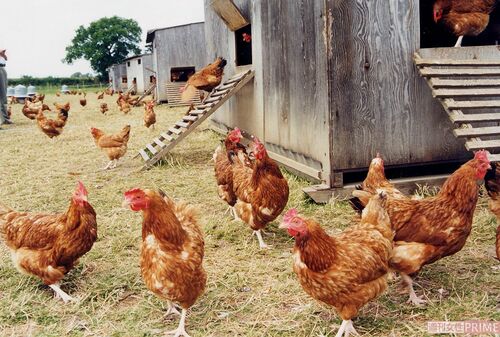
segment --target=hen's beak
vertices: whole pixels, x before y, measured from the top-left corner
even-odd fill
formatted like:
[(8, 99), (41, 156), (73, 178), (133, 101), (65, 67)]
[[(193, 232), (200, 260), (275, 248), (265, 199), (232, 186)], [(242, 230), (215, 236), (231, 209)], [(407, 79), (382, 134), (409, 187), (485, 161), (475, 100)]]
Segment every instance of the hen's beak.
[(288, 225), (284, 222), (282, 222), (279, 226), (280, 229), (287, 229), (288, 227)]

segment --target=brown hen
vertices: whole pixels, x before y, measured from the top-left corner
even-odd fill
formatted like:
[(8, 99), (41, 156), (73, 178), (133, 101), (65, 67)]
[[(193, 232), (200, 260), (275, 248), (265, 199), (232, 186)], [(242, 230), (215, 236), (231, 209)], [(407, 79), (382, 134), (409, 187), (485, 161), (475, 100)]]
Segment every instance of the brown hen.
[(339, 331), (336, 336), (348, 335), (355, 332), (352, 322), (352, 318), (356, 317), (360, 308), (380, 295), (387, 287), (387, 274), (389, 270), (389, 260), (391, 256), (393, 234), (388, 214), (382, 206), (386, 199), (385, 192), (381, 192), (372, 197), (364, 210), (360, 223), (349, 227), (340, 234), (330, 237), (317, 222), (300, 217), (295, 209), (289, 210), (285, 215), (281, 228), (287, 229), (288, 233), (295, 238), (295, 245), (293, 251), (293, 268), (305, 292), (315, 299), (322, 302), (335, 307), (343, 321)]
[(204, 291), (206, 284), (207, 276), (202, 264), (204, 255), (204, 242), (203, 233), (197, 222), (195, 209), (183, 202), (176, 203), (161, 192), (149, 190), (132, 189), (126, 192), (124, 203), (134, 211), (143, 211), (141, 259), (141, 274), (146, 285), (154, 294), (168, 303), (168, 310), (167, 315), (171, 313), (179, 313), (173, 303), (179, 305), (182, 309), (181, 318), (177, 329), (168, 333), (177, 336), (189, 336), (185, 330), (185, 322), (187, 311)]
[(71, 199), (69, 208), (65, 213), (55, 214), (17, 212), (0, 204), (0, 233), (5, 243), (11, 252), (13, 263), (20, 272), (30, 275), (39, 277), (43, 282), (54, 290), (59, 297), (65, 302), (73, 299), (59, 287), (59, 282), (77, 263), (79, 258), (90, 250), (97, 238), (97, 230), (96, 213), (87, 200), (88, 192), (80, 181)]

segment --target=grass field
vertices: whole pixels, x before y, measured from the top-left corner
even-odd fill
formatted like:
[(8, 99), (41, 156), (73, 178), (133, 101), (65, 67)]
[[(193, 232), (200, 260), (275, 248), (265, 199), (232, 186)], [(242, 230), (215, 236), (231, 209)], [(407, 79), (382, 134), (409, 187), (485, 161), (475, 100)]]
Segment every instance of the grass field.
[[(139, 148), (156, 135), (142, 125), (143, 108), (135, 108), (127, 116), (118, 111), (114, 97), (105, 96), (111, 111), (105, 116), (100, 114), (94, 92), (87, 95), (88, 105), (83, 109), (78, 103), (79, 96), (58, 97), (47, 95), (46, 102), (70, 100), (72, 106), (68, 123), (62, 135), (52, 141), (38, 130), (36, 123), (25, 118), (20, 112), (20, 104), (13, 107), (13, 125), (0, 132), (0, 201), (15, 209), (37, 212), (56, 212), (65, 211), (77, 180), (81, 180), (89, 191), (89, 200), (98, 214), (98, 240), (91, 251), (80, 260), (79, 266), (67, 275), (61, 287), (80, 302), (65, 305), (53, 296), (53, 292), (38, 280), (18, 273), (12, 264), (7, 249), (0, 243), (0, 336), (160, 336), (177, 326), (178, 319), (164, 318), (165, 303), (155, 297), (145, 287), (139, 274), (139, 253), (142, 215), (121, 208), (123, 192), (133, 187), (150, 188), (159, 187), (175, 198), (186, 200), (200, 209), (200, 221), (206, 235), (205, 267), (208, 273), (207, 291), (188, 313), (187, 330), (192, 336), (334, 336), (341, 320), (331, 308), (319, 304), (305, 294), (292, 271), (291, 250), (294, 242), (273, 223), (268, 227), (269, 237), (263, 237), (273, 248), (262, 252), (248, 227), (234, 220), (226, 212), (227, 206), (217, 198), (211, 156), (221, 137), (203, 125), (176, 148), (162, 164), (146, 172), (136, 172), (140, 161), (133, 158)], [(500, 265), (493, 257), (495, 219), (488, 211), (484, 197), (478, 205), (472, 233), (465, 248), (457, 254), (426, 267), (417, 279), (416, 291), (430, 300), (425, 308), (416, 308), (406, 303), (407, 296), (400, 294), (399, 277), (394, 278), (385, 294), (365, 307), (353, 324), (363, 336), (426, 336), (426, 322), (432, 320), (447, 320), (500, 319)], [(309, 183), (287, 173), (291, 191), (289, 206), (298, 207), (300, 212), (319, 220), (331, 234), (349, 226), (355, 214), (346, 203), (334, 200), (328, 205), (313, 205), (300, 190)], [(132, 126), (129, 151), (114, 171), (99, 171), (107, 162), (107, 158), (95, 145), (89, 130), (93, 126), (108, 132), (116, 132), (127, 124)], [(155, 109), (158, 118), (157, 129), (165, 129), (182, 115), (184, 110), (160, 106)]]

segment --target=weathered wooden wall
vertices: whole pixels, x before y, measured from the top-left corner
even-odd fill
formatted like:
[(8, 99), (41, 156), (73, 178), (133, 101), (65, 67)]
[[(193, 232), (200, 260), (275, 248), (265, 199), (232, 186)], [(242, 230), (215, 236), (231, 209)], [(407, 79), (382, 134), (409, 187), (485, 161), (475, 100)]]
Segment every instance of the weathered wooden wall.
[[(234, 2), (252, 25), (252, 51), (253, 63), (251, 67), (255, 70), (255, 81), (249, 84), (213, 116), (214, 123), (219, 126), (239, 127), (265, 140), (270, 151), (286, 165), (298, 167), (306, 174), (327, 179), (329, 174), (329, 144), (328, 113), (326, 95), (326, 48), (323, 38), (322, 2), (313, 0), (291, 1), (238, 0)], [(211, 8), (210, 0), (206, 0), (205, 7), (207, 44), (210, 56), (220, 55), (229, 59), (225, 74), (229, 75), (247, 68), (235, 66), (235, 36)]]
[[(247, 84), (240, 92), (217, 111), (212, 120), (221, 126), (239, 127), (244, 130), (261, 138), (264, 139), (264, 126), (263, 121), (264, 117), (263, 98), (263, 73), (261, 49), (260, 50), (261, 41), (260, 28), (258, 24), (253, 24), (260, 22), (260, 1), (255, 1), (235, 0), (235, 4), (239, 8), (243, 15), (256, 29), (252, 31), (252, 45), (253, 65), (250, 67), (255, 70), (255, 76), (254, 81)], [(236, 65), (235, 34), (230, 30), (223, 21), (212, 9), (211, 4), (211, 0), (205, 0), (205, 25), (208, 57), (213, 60), (216, 56), (223, 56), (228, 62), (225, 68), (225, 79), (238, 72), (248, 69), (250, 66), (238, 67)]]
[[(133, 79), (136, 78), (137, 86), (137, 93), (141, 95), (148, 86), (149, 88), (149, 78), (153, 73), (147, 69), (152, 69), (152, 54), (146, 54), (124, 60), (127, 67), (127, 76), (128, 86), (131, 87), (133, 82)], [(141, 64), (138, 63), (139, 58), (141, 60)]]
[(207, 56), (205, 37), (205, 25), (202, 21), (201, 23), (196, 23), (157, 30), (154, 34), (153, 47), (153, 52), (154, 58), (153, 62), (154, 68), (157, 74), (157, 82), (158, 100), (163, 101), (167, 100), (166, 91), (166, 84), (170, 82), (170, 73), (172, 67), (186, 67), (193, 66), (198, 70), (209, 63)]
[(153, 56), (152, 54), (148, 54), (143, 56), (142, 60), (143, 78), (143, 89), (140, 91), (142, 92), (148, 89), (152, 83), (151, 84), (150, 77), (153, 75), (155, 75), (155, 71), (153, 67)]
[(430, 90), (424, 79), (420, 78), (413, 62), (413, 55), (420, 47), (419, 9), (417, 2), (404, 0), (379, 0), (375, 1), (357, 0), (327, 0), (331, 38), (331, 48), (328, 56), (330, 80), (329, 100), (331, 115), (331, 154), (332, 170), (357, 169), (367, 167), (372, 157), (378, 152), (382, 153), (388, 165), (404, 165), (437, 161), (455, 160), (467, 156), (462, 142), (455, 139), (451, 132), (451, 124), (438, 101), (432, 97)]
[(321, 172), (321, 178), (326, 179), (329, 172), (329, 117), (327, 93), (327, 77), (326, 46), (324, 38), (324, 2), (315, 0), (287, 1), (262, 1), (261, 23), (262, 27), (262, 49), (264, 73), (263, 79), (265, 122), (265, 138), (267, 143), (276, 145), (275, 151), (283, 150), (281, 154), (306, 164), (312, 168)]
[[(405, 0), (384, 1), (380, 0), (302, 0), (294, 1), (234, 0), (236, 4), (252, 25), (253, 68), (256, 72), (254, 81), (215, 114), (213, 120), (216, 126), (239, 127), (264, 139), (271, 150), (287, 165), (292, 161), (293, 166), (313, 177), (317, 172), (325, 183), (334, 186), (333, 177), (337, 171), (357, 171), (366, 169), (376, 152), (382, 153), (388, 165), (410, 165), (461, 160), (468, 157), (462, 142), (453, 137), (450, 123), (439, 102), (432, 97), (430, 89), (413, 64), (413, 54), (420, 48), (419, 3)], [(226, 74), (231, 75), (239, 70), (235, 65), (235, 46), (234, 35), (211, 8), (209, 0), (205, 0), (206, 32), (208, 51), (210, 58), (220, 55), (228, 59)]]
[(113, 90), (117, 91), (126, 89), (126, 84), (122, 84), (122, 76), (126, 77), (126, 66), (123, 62), (122, 64), (116, 64), (112, 65), (109, 69), (109, 78), (112, 80), (113, 86), (112, 85)]

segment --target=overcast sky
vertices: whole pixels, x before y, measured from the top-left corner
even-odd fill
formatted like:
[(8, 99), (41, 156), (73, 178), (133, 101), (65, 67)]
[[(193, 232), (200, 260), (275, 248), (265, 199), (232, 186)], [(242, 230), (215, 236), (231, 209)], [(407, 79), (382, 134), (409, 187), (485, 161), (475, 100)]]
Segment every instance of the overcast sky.
[(65, 47), (70, 44), (76, 29), (81, 25), (88, 26), (89, 23), (102, 17), (115, 15), (136, 20), (143, 31), (141, 48), (143, 48), (147, 30), (157, 28), (172, 26), (204, 20), (203, 0), (151, 0), (147, 1), (127, 0), (86, 0), (82, 1), (66, 0), (23, 0), (19, 3), (15, 0), (2, 0), (0, 7), (0, 49), (7, 49), (8, 60), (6, 69), (9, 77), (16, 78), (26, 74), (36, 77), (51, 76), (68, 76), (76, 72), (86, 73), (91, 71), (89, 63), (85, 61), (77, 61), (72, 65), (68, 65), (61, 62), (65, 55)]

